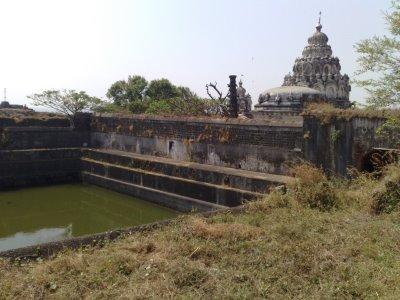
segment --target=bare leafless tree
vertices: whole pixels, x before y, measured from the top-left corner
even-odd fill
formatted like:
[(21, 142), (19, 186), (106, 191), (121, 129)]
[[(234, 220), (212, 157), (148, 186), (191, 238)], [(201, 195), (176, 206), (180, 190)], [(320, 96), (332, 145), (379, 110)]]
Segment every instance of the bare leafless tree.
[[(227, 99), (229, 98), (229, 91), (224, 97), (222, 92), (217, 88), (217, 82), (213, 83), (209, 82), (211, 83), (206, 84), (206, 91), (211, 100), (213, 105), (210, 106), (210, 110), (209, 113), (212, 114), (226, 116), (229, 116)], [(212, 91), (215, 91), (214, 92), (217, 96), (213, 95)]]

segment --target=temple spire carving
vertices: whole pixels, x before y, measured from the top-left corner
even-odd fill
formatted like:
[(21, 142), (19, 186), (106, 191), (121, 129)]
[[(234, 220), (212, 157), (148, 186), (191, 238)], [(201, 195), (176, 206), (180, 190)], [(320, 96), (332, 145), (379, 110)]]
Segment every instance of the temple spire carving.
[(346, 107), (349, 103), (349, 95), (351, 88), (348, 75), (340, 73), (341, 69), (339, 58), (332, 56), (332, 51), (331, 47), (328, 43), (329, 40), (326, 34), (322, 32), (321, 15), (320, 11), (316, 30), (313, 35), (308, 38), (308, 43), (303, 50), (302, 57), (296, 59), (293, 68), (293, 74), (289, 74), (285, 76), (283, 86), (302, 86), (312, 88), (320, 91), (324, 95), (327, 100), (338, 106)]

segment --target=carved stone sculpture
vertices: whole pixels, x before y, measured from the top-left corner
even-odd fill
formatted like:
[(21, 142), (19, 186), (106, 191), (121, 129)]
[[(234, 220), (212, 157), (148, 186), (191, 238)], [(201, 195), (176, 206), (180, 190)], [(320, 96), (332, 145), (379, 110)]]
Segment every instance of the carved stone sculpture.
[(349, 82), (349, 78), (346, 74), (340, 75), (341, 66), (338, 58), (332, 56), (332, 50), (330, 45), (328, 45), (328, 38), (326, 34), (321, 31), (322, 27), (320, 18), (316, 27), (316, 31), (308, 40), (308, 45), (304, 48), (301, 58), (297, 58), (293, 67), (293, 75), (289, 73), (285, 76), (283, 86), (293, 86), (293, 85), (309, 87), (321, 91), (328, 101), (333, 101), (336, 106), (347, 107), (349, 104), (349, 93), (351, 89)]
[(243, 83), (241, 79), (239, 82), (239, 86), (237, 89), (237, 94), (239, 106), (239, 113), (245, 115), (249, 115), (251, 110), (252, 102), (251, 97), (250, 95), (246, 93), (246, 89), (243, 87)]
[(293, 68), (293, 73), (290, 73), (284, 77), (283, 85), (280, 87), (269, 89), (260, 94), (258, 102), (255, 106), (255, 112), (261, 115), (271, 115), (276, 114), (295, 115), (301, 113), (307, 102), (324, 101), (332, 104), (337, 107), (345, 108), (350, 106), (349, 95), (351, 88), (349, 81), (349, 76), (340, 74), (341, 66), (338, 58), (332, 56), (332, 50), (330, 45), (328, 45), (328, 38), (326, 34), (322, 32), (322, 26), (319, 18), (316, 30), (312, 36), (308, 38), (308, 44), (304, 49), (302, 53), (302, 57), (296, 58)]

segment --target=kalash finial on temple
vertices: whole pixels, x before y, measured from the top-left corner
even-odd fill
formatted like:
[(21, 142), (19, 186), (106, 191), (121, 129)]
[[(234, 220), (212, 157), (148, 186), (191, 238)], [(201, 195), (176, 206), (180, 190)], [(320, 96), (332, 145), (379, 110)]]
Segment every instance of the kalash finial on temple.
[(321, 22), (321, 10), (319, 13), (319, 17), (318, 22), (316, 27), (317, 31), (321, 31), (322, 27)]
[[(315, 32), (308, 39), (308, 43), (303, 50), (302, 57), (296, 59), (293, 68), (293, 74), (289, 74), (284, 77), (284, 81), (282, 87), (274, 88), (266, 91), (259, 96), (259, 104), (254, 107), (256, 111), (265, 112), (262, 114), (297, 114), (301, 112), (306, 102), (321, 100), (331, 103), (335, 106), (344, 108), (350, 106), (349, 95), (351, 88), (349, 81), (349, 76), (340, 74), (341, 66), (338, 58), (332, 56), (332, 51), (331, 46), (327, 44), (329, 40), (326, 34), (322, 32), (321, 17), (321, 13), (319, 13), (319, 17)], [(280, 102), (274, 101), (276, 93), (280, 95)]]

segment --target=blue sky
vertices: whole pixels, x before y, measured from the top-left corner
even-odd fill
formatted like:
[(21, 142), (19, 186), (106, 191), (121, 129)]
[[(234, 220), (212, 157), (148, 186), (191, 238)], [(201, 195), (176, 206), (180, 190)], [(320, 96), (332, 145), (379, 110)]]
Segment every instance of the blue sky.
[[(1, 0), (0, 5), (0, 31), (2, 39), (0, 50), (0, 88), (7, 87), (9, 101), (15, 103), (29, 103), (27, 95), (47, 89), (69, 89), (84, 90), (93, 95), (105, 98), (106, 91), (113, 82), (134, 74), (144, 75), (149, 80), (162, 77), (170, 79), (175, 84), (189, 87), (200, 95), (205, 96), (205, 83), (216, 81), (224, 90), (230, 74), (243, 75), (244, 85), (252, 96), (254, 104), (263, 90), (281, 85), (284, 75), (291, 71), (295, 58), (300, 56), (309, 36), (314, 32), (319, 10), (322, 11), (323, 32), (327, 34), (335, 56), (341, 59), (342, 71), (351, 77), (357, 68), (354, 44), (360, 40), (376, 34), (381, 35), (387, 31), (381, 12), (390, 8), (390, 0), (278, 0), (101, 0)], [(351, 99), (363, 102), (365, 95), (361, 89), (353, 87)]]

